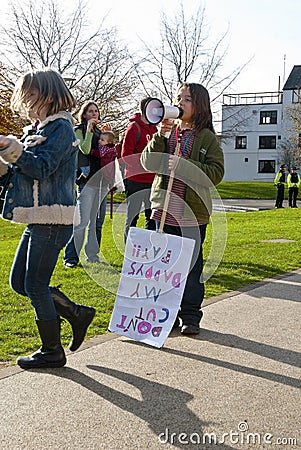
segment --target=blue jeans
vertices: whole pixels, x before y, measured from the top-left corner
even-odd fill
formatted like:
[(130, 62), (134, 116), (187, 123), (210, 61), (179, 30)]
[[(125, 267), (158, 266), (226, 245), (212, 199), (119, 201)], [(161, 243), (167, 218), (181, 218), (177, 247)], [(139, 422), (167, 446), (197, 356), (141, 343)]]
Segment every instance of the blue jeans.
[(96, 188), (92, 188), (84, 185), (79, 188), (79, 194), (77, 202), (80, 215), (80, 224), (74, 227), (73, 234), (66, 247), (64, 255), (64, 262), (78, 263), (79, 259), (79, 255), (84, 244), (85, 234), (87, 227), (86, 241), (84, 249), (86, 259), (90, 261), (97, 261), (100, 248), (102, 229), (106, 214), (107, 194), (102, 200), (100, 206), (100, 190)]
[(125, 224), (124, 235), (124, 241), (126, 242), (127, 237), (130, 227), (136, 227), (142, 205), (144, 205), (145, 223), (145, 228), (149, 230), (156, 230), (156, 225), (154, 220), (150, 219), (151, 213), (151, 206), (150, 197), (151, 187), (151, 183), (145, 183), (137, 182), (132, 180), (124, 179), (126, 197), (127, 207)]
[[(202, 280), (203, 264), (203, 252), (202, 245), (205, 239), (207, 225), (205, 224), (198, 227), (181, 227), (166, 225), (164, 225), (164, 232), (168, 234), (186, 237), (196, 240), (190, 268), (183, 295), (180, 308), (179, 316), (182, 320), (183, 324), (189, 324), (198, 326), (203, 314), (201, 310), (201, 305), (204, 298), (204, 284)], [(159, 227), (159, 222), (156, 226)]]
[(50, 293), (49, 286), (50, 281), (61, 250), (66, 244), (70, 238), (73, 229), (72, 225), (44, 225), (32, 224), (27, 226), (23, 233), (16, 252), (10, 274), (10, 287), (17, 293), (30, 298), (32, 305), (35, 309), (36, 319), (41, 321), (54, 320), (57, 318), (57, 313)]

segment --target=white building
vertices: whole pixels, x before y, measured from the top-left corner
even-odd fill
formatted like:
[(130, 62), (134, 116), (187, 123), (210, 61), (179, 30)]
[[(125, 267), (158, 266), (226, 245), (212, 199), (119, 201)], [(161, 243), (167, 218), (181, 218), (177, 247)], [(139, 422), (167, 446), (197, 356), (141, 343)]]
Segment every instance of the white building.
[(284, 109), (296, 103), (301, 101), (301, 66), (294, 66), (281, 91), (266, 93), (227, 94), (223, 96), (222, 115), (222, 145), (225, 161), (225, 181), (272, 181), (282, 162), (280, 159), (282, 150), (281, 146), (288, 138), (291, 131)]

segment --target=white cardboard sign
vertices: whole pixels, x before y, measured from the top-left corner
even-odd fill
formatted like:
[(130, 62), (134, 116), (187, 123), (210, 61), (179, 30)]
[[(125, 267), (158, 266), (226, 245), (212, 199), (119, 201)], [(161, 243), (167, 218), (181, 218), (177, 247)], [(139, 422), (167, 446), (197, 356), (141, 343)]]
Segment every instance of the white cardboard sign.
[(178, 313), (192, 257), (195, 241), (191, 239), (176, 236), (168, 234), (131, 227), (127, 239), (121, 277), (109, 327), (110, 331), (159, 348), (163, 346), (170, 332)]

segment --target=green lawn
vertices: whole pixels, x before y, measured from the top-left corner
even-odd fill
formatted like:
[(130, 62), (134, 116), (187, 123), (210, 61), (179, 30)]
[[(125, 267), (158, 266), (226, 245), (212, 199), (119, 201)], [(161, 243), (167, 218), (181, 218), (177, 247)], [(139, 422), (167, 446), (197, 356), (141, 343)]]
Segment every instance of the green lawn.
[[(204, 250), (206, 261), (210, 252), (212, 244), (212, 232), (217, 230), (219, 238), (226, 244), (222, 258), (215, 272), (206, 283), (206, 298), (234, 290), (254, 282), (299, 268), (301, 264), (300, 209), (285, 209), (242, 213), (214, 213), (213, 220), (208, 229)], [(123, 261), (123, 232), (124, 214), (115, 214), (112, 219), (106, 217), (103, 231), (102, 252), (104, 257), (115, 271), (113, 274), (94, 265), (87, 268), (66, 269), (60, 258), (53, 275), (52, 285), (61, 284), (64, 292), (76, 302), (94, 306), (98, 312), (88, 331), (87, 337), (106, 333), (115, 299), (114, 290), (117, 286)], [(14, 362), (17, 356), (36, 349), (40, 344), (34, 321), (33, 310), (28, 299), (14, 293), (9, 286), (9, 274), (15, 251), (24, 227), (0, 219), (0, 266), (1, 270), (0, 291), (0, 312), (1, 316), (0, 331), (0, 361)], [(70, 337), (70, 326), (66, 323), (62, 324), (62, 341), (67, 347)], [(140, 217), (139, 226), (143, 226), (143, 217)], [(222, 225), (224, 217), (226, 228)], [(272, 242), (277, 239), (285, 241)]]
[(257, 199), (264, 199), (262, 200), (274, 199), (276, 196), (276, 188), (273, 182), (222, 182), (217, 188), (219, 194), (222, 199), (232, 198)]
[[(234, 198), (257, 199), (261, 199), (265, 200), (272, 199), (276, 198), (276, 188), (273, 182), (222, 182), (217, 186), (217, 190), (219, 194), (222, 199)], [(114, 202), (122, 202), (125, 197), (123, 193), (118, 193), (114, 195)]]

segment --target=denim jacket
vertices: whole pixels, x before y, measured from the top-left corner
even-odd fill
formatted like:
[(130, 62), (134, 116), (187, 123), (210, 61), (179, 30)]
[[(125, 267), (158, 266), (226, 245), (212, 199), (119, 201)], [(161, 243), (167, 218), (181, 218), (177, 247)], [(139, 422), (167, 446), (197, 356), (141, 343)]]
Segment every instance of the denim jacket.
[(36, 135), (26, 137), (23, 145), (13, 137), (9, 146), (0, 151), (0, 159), (7, 164), (13, 164), (15, 168), (14, 174), (10, 181), (9, 187), (6, 196), (2, 215), (4, 219), (11, 220), (16, 223), (35, 224), (60, 224), (69, 225), (73, 224), (76, 200), (75, 191), (75, 178), (77, 166), (78, 143), (73, 130), (73, 119), (70, 113), (62, 111), (54, 115), (48, 117), (39, 125)]

